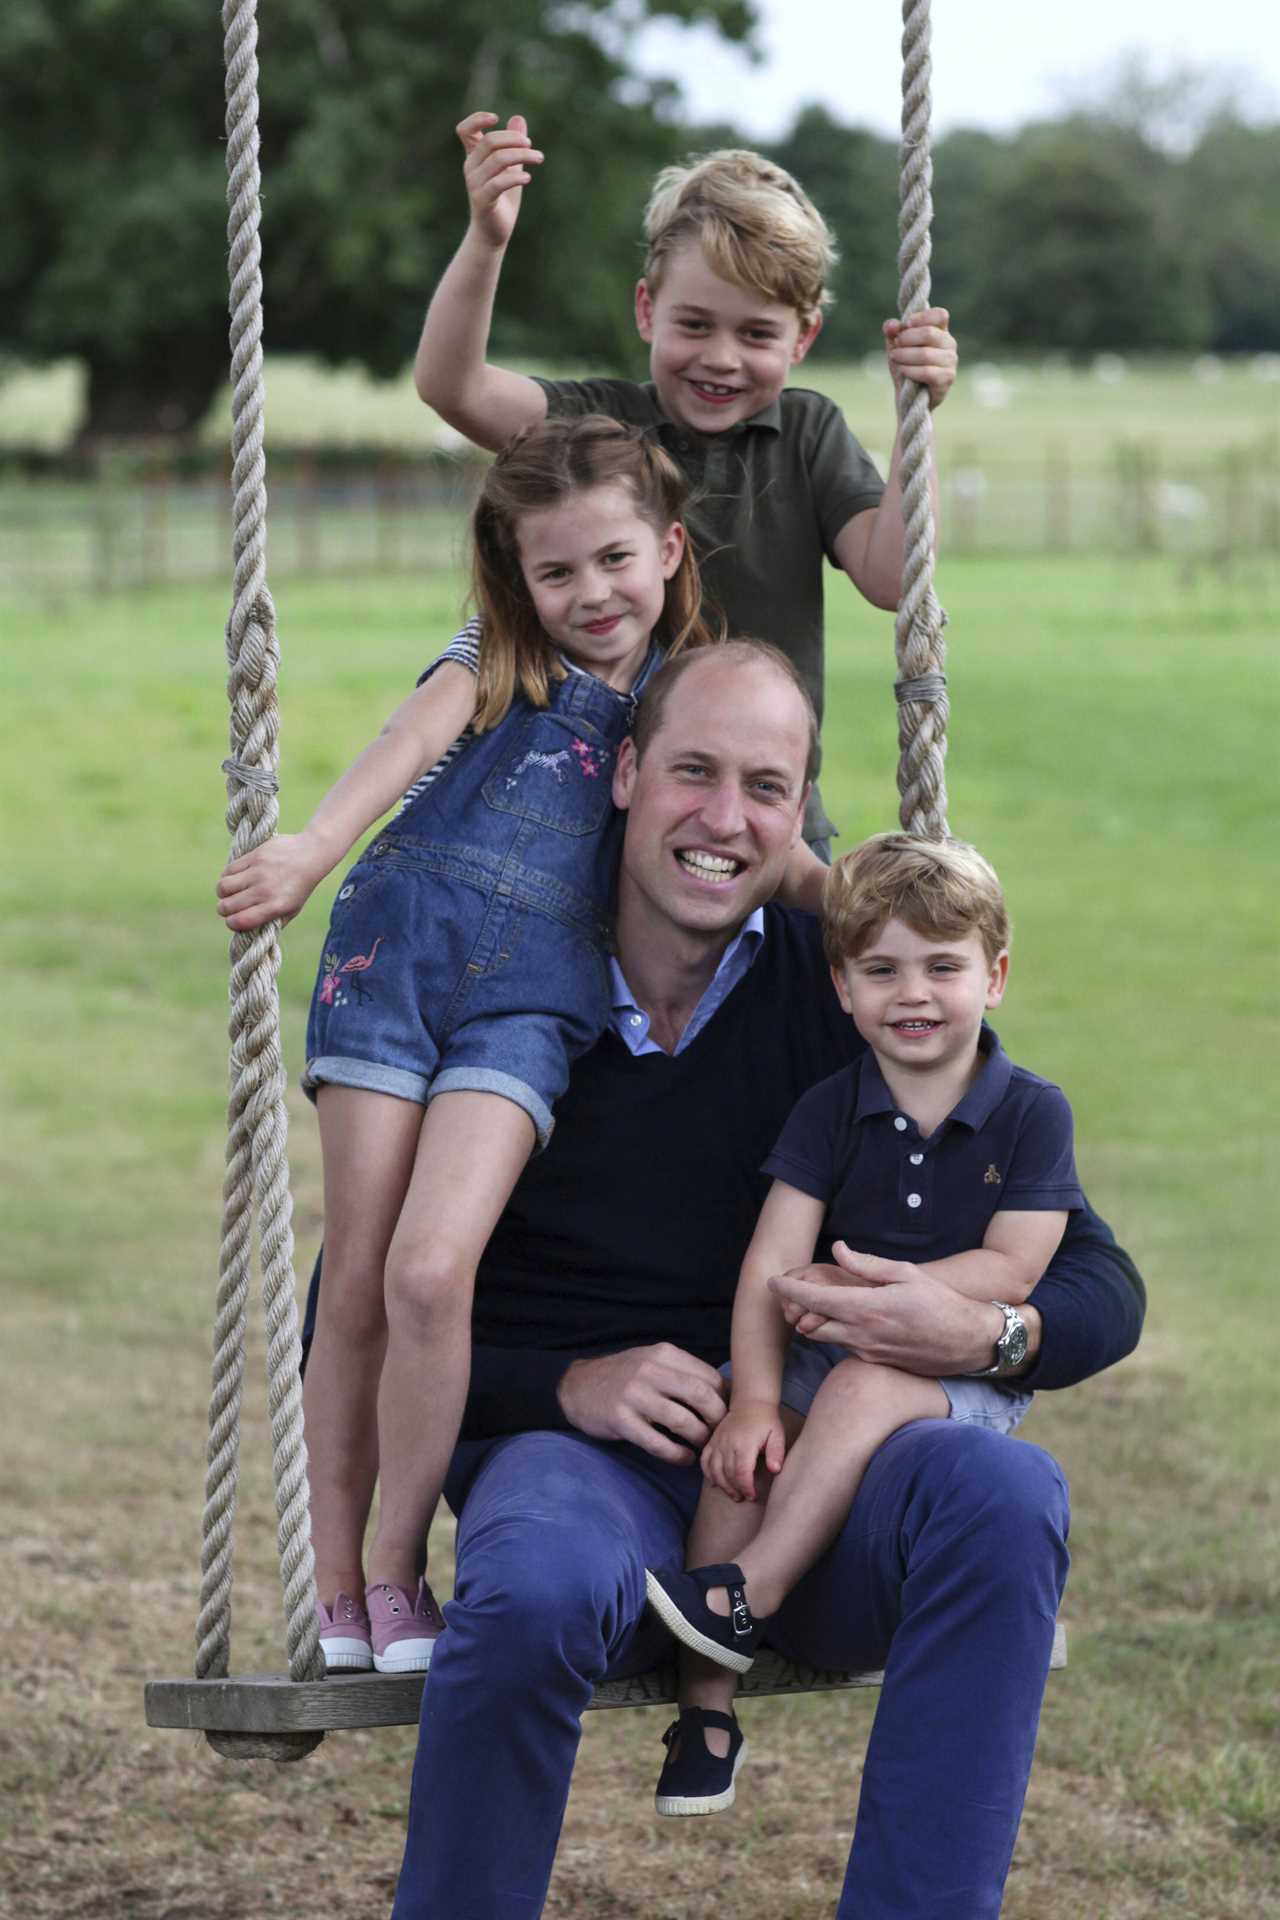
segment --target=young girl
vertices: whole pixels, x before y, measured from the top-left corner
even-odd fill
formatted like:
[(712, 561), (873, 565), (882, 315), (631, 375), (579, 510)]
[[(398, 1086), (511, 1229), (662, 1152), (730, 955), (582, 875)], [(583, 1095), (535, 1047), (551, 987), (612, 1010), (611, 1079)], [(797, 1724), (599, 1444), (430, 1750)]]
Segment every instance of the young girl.
[[(404, 807), (352, 868), (338, 894), (310, 1012), (304, 1085), (317, 1104), (324, 1166), (325, 1274), (304, 1391), (322, 1644), (329, 1668), (426, 1669), (443, 1622), (423, 1574), (426, 1536), (458, 1430), (468, 1383), (471, 1295), (479, 1256), (534, 1145), (545, 1145), (570, 1064), (602, 1031), (608, 1006), (603, 940), (616, 847), (610, 776), (643, 683), (662, 653), (710, 641), (681, 515), (686, 489), (679, 471), (650, 438), (600, 417), (540, 423), (514, 439), (489, 470), (473, 517), (475, 623), (450, 647), (295, 836), (280, 836), (225, 868), (217, 911), (238, 931), (292, 917), (360, 835), (403, 793)], [(379, 1518), (363, 1576), (363, 1532), (380, 1472)]]

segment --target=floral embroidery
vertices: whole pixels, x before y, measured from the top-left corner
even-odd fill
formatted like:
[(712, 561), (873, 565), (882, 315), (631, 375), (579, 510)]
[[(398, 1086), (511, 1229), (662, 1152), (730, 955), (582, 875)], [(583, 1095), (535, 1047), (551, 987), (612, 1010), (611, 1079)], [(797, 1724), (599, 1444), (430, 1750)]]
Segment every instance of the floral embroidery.
[(592, 748), (589, 744), (580, 738), (575, 738), (572, 744), (572, 751), (577, 757), (580, 770), (584, 776), (594, 778), (598, 776), (604, 763), (605, 755), (601, 750)]
[(323, 959), (324, 976), (321, 981), (318, 999), (320, 1004), (338, 1007), (348, 1004), (349, 996), (343, 989), (344, 983), (349, 986), (358, 1004), (364, 1004), (373, 997), (360, 977), (372, 967), (378, 946), (382, 943), (383, 936), (378, 936), (367, 954), (355, 954), (342, 963), (332, 951), (325, 952)]

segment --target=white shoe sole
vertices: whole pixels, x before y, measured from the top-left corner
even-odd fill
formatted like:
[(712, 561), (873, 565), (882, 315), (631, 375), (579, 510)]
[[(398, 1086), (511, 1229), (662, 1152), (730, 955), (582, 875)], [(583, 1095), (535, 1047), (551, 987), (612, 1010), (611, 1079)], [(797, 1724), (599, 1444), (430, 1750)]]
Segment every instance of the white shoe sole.
[(659, 1816), (693, 1817), (711, 1814), (726, 1810), (734, 1804), (736, 1776), (748, 1753), (748, 1746), (744, 1739), (735, 1759), (731, 1780), (727, 1789), (719, 1795), (697, 1798), (685, 1796), (655, 1794), (655, 1810)]
[(327, 1671), (368, 1671), (373, 1669), (373, 1657), (369, 1642), (354, 1638), (331, 1638), (320, 1640), (321, 1650), (324, 1656)]
[(667, 1594), (652, 1572), (646, 1568), (646, 1592), (648, 1600), (673, 1635), (685, 1645), (723, 1667), (739, 1673), (747, 1673), (754, 1662), (754, 1655), (742, 1655), (725, 1648), (688, 1622)]
[(396, 1643), (384, 1654), (373, 1653), (373, 1665), (378, 1672), (389, 1673), (425, 1672), (429, 1669), (436, 1643), (435, 1639), (422, 1640), (406, 1640)]

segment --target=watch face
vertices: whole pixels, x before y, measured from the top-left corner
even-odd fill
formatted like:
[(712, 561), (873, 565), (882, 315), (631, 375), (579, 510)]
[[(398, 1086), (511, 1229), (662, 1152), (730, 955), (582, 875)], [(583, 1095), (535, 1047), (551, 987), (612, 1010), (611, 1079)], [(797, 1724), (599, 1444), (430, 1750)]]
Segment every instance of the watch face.
[(1018, 1366), (1025, 1359), (1028, 1348), (1028, 1338), (1025, 1324), (1018, 1318), (1008, 1324), (1004, 1335), (998, 1344), (1001, 1368), (1010, 1370)]

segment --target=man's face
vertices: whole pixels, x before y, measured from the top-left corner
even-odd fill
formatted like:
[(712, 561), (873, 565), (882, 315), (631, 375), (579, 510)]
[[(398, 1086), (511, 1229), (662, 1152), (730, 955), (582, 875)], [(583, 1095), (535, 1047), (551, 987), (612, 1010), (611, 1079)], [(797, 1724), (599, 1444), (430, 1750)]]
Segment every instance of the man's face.
[(691, 239), (666, 259), (659, 288), (653, 289), (642, 279), (636, 292), (636, 321), (641, 338), (650, 345), (650, 370), (663, 410), (670, 419), (702, 435), (723, 432), (772, 404), (784, 386), (790, 366), (802, 360), (819, 329), (820, 319), (804, 330), (796, 310), (720, 278), (711, 268), (698, 242)]
[(770, 664), (718, 659), (711, 653), (688, 669), (669, 695), (662, 724), (638, 761), (632, 741), (624, 742), (615, 771), (614, 799), (628, 814), (620, 880), (621, 907), (647, 924), (720, 939), (776, 892), (790, 853), (800, 837), (806, 793), (807, 717), (802, 699), (790, 681)]

